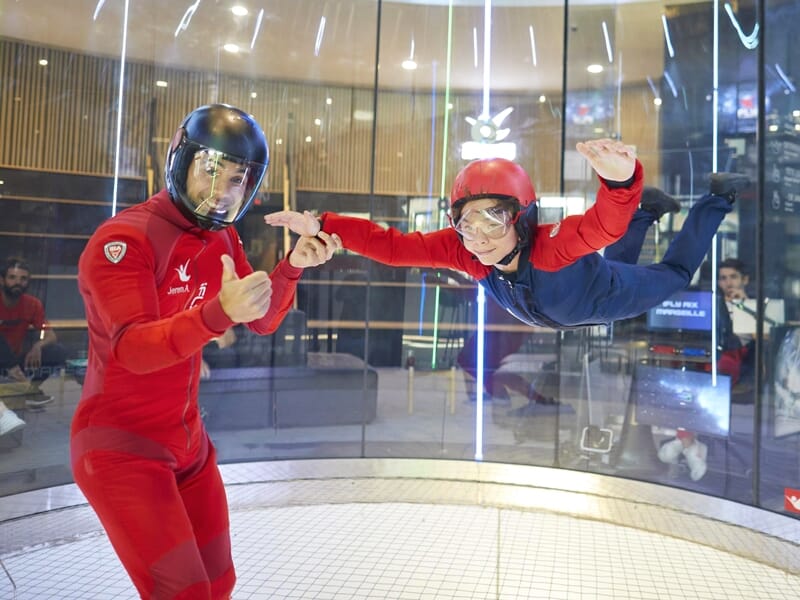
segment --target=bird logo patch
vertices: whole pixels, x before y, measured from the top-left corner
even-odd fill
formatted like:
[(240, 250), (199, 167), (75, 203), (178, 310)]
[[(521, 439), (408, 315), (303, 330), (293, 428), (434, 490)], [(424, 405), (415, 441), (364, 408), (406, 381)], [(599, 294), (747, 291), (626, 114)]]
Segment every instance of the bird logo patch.
[(189, 258), (185, 263), (174, 269), (177, 273), (180, 281), (184, 283), (189, 281), (192, 277), (187, 272), (190, 260)]
[(549, 233), (549, 237), (552, 238), (556, 236), (559, 233), (561, 225), (561, 223), (559, 220), (550, 231)]
[(126, 254), (127, 248), (127, 243), (120, 241), (112, 241), (104, 245), (104, 253), (106, 257), (111, 263), (116, 264), (120, 262)]

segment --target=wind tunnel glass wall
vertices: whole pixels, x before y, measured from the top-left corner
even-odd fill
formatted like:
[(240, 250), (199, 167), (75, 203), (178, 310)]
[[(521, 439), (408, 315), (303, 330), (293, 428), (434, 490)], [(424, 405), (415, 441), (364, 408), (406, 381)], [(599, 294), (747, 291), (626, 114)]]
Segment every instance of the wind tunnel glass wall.
[[(269, 171), (249, 213), (236, 225), (253, 268), (271, 271), (298, 239), (283, 229), (264, 226), (263, 215), (281, 210), (309, 210), (365, 218), (408, 235), (448, 228), (449, 189), (457, 172), (473, 158), (510, 156), (527, 170), (536, 189), (540, 224), (584, 213), (596, 200), (600, 183), (575, 146), (579, 141), (608, 137), (633, 145), (644, 168), (645, 182), (676, 198), (682, 207), (647, 228), (637, 262), (657, 262), (707, 188), (709, 171), (739, 171), (765, 184), (744, 191), (687, 291), (639, 317), (607, 326), (563, 331), (524, 325), (488, 297), (480, 319), (477, 281), (455, 270), (424, 265), (391, 267), (347, 250), (301, 276), (294, 308), (275, 334), (260, 338), (241, 326), (202, 352), (211, 375), (199, 383), (199, 409), (222, 462), (314, 457), (434, 457), (558, 466), (649, 480), (782, 510), (785, 490), (799, 487), (784, 474), (798, 471), (792, 328), (798, 319), (795, 187), (797, 102), (793, 68), (799, 53), (788, 26), (797, 9), (791, 2), (767, 2), (765, 23), (757, 23), (757, 4), (663, 3), (548, 5), (531, 2), (289, 2), (241, 4), (132, 2), (100, 3), (87, 0), (56, 7), (40, 1), (0, 6), (0, 65), (4, 94), (0, 95), (0, 199), (14, 217), (0, 234), (4, 256), (21, 254), (32, 267), (30, 293), (40, 298), (66, 357), (35, 391), (21, 381), (4, 381), (3, 402), (25, 426), (0, 436), (0, 489), (4, 494), (69, 482), (68, 430), (80, 394), (87, 349), (85, 319), (76, 281), (76, 263), (88, 237), (104, 219), (162, 189), (165, 151), (183, 116), (198, 105), (224, 101), (250, 112), (266, 130), (271, 156)], [(723, 302), (720, 264), (733, 256), (745, 261), (747, 303)], [(764, 164), (756, 135), (763, 115)]]

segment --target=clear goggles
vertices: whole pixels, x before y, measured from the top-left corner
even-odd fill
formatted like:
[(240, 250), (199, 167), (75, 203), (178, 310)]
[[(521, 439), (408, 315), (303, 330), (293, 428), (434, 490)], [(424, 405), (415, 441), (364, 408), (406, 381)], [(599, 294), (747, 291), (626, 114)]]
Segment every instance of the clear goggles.
[(468, 209), (464, 210), (454, 224), (451, 216), (451, 223), (456, 232), (466, 240), (474, 240), (481, 236), (491, 239), (498, 239), (504, 237), (514, 220), (512, 213), (507, 209), (500, 207), (491, 207), (478, 210)]
[(224, 223), (234, 223), (242, 208), (248, 203), (253, 190), (253, 165), (228, 156), (221, 152), (207, 148), (195, 153), (189, 168), (191, 183), (187, 182), (187, 186), (194, 209), (195, 214)]

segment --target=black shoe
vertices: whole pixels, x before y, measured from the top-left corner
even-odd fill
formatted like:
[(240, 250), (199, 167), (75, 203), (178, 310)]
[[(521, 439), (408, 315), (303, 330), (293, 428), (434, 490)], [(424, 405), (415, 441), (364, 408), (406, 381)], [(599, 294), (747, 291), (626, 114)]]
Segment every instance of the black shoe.
[(660, 219), (665, 213), (678, 213), (681, 208), (680, 202), (676, 199), (657, 188), (653, 187), (644, 187), (642, 193), (640, 203), (640, 207), (644, 210), (653, 214), (656, 220)]
[(722, 197), (732, 204), (736, 199), (738, 192), (748, 188), (750, 184), (750, 178), (744, 174), (720, 172), (710, 174), (710, 194)]

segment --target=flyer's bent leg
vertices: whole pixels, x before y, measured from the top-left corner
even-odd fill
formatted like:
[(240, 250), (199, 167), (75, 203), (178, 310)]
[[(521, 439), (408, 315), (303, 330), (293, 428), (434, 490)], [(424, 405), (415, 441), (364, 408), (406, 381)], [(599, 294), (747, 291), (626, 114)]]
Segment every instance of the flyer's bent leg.
[(644, 266), (627, 265), (617, 262), (613, 264), (615, 290), (607, 300), (605, 311), (609, 321), (633, 317), (645, 312), (676, 292), (687, 287), (694, 273), (698, 269), (710, 247), (712, 239), (725, 216), (733, 209), (728, 199), (718, 196), (706, 195), (692, 207), (682, 228), (671, 242), (662, 261), (656, 264)]
[(648, 211), (641, 209), (637, 209), (633, 216), (628, 229), (624, 236), (614, 243), (606, 248), (603, 254), (606, 259), (628, 264), (637, 264), (640, 253), (648, 232), (650, 228), (657, 219), (656, 215)]

